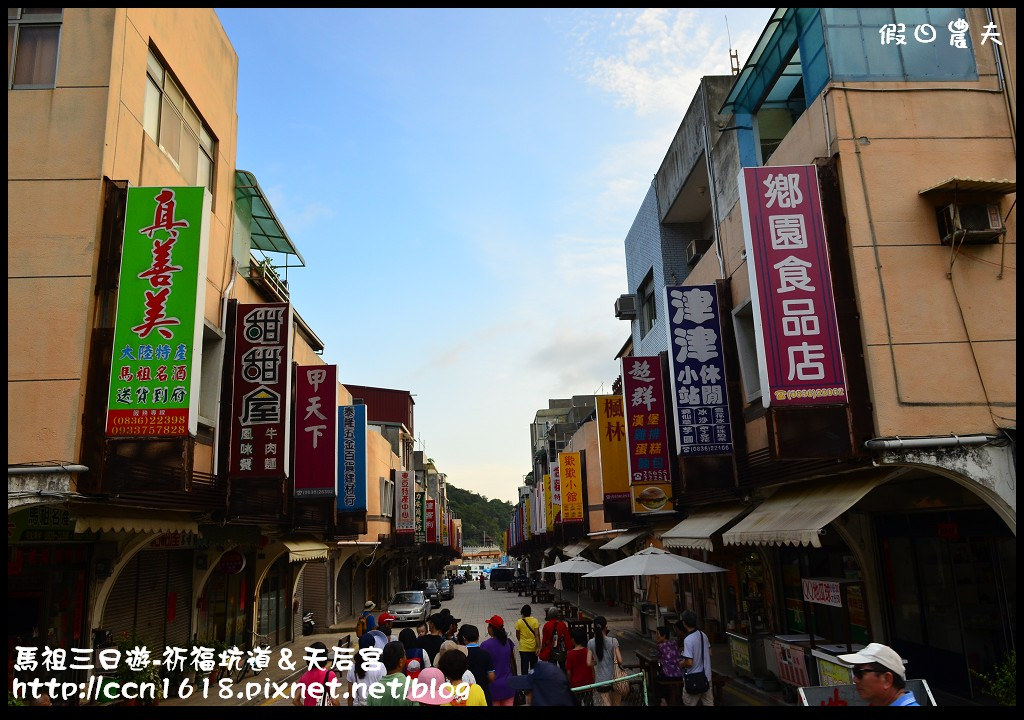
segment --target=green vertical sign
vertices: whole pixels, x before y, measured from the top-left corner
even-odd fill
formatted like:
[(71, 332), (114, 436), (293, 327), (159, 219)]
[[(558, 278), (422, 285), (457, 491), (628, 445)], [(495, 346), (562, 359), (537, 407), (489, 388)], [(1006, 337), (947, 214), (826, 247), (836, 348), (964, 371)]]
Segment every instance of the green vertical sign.
[(415, 525), (415, 531), (414, 542), (423, 544), (426, 540), (425, 521), (425, 492), (415, 492), (415, 503), (414, 507)]
[(210, 197), (203, 187), (146, 187), (129, 189), (117, 303), (106, 431), (110, 437), (182, 437), (197, 430), (205, 284), (205, 275)]

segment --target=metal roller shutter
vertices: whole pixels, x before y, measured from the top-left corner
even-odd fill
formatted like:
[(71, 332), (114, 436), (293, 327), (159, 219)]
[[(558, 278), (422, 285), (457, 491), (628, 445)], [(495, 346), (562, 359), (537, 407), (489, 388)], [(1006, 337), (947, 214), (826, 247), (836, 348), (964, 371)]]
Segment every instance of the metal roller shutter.
[(138, 574), (138, 566), (139, 556), (136, 555), (121, 572), (116, 580), (107, 600), (106, 606), (103, 613), (102, 627), (110, 631), (115, 640), (123, 634), (130, 637), (134, 626), (135, 610), (137, 602)]
[(366, 568), (359, 562), (355, 567), (352, 585), (352, 590), (351, 594), (353, 607), (357, 609), (357, 612), (361, 612), (363, 605), (367, 599), (366, 594)]
[(167, 607), (167, 616), (174, 618), (167, 623), (167, 645), (189, 649), (192, 645), (191, 630), (193, 563), (193, 554), (190, 550), (169, 551), (169, 561), (168, 584), (166, 596), (168, 603), (173, 599), (174, 603), (173, 608)]
[[(330, 625), (328, 610), (328, 585), (327, 564), (323, 562), (306, 563), (302, 578), (301, 594), (302, 614), (313, 611), (317, 629), (324, 630)], [(301, 616), (300, 618), (300, 635), (301, 633)]]
[(350, 557), (341, 568), (336, 581), (336, 595), (338, 606), (338, 617), (335, 619), (339, 622), (356, 614), (353, 609), (352, 588), (352, 571), (356, 561)]

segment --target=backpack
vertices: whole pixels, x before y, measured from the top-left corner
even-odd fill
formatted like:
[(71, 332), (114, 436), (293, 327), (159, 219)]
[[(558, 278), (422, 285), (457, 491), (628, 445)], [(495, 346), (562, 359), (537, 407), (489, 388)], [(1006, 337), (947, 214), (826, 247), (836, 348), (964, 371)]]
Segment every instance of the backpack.
[(567, 652), (562, 635), (559, 631), (559, 626), (564, 624), (556, 620), (552, 628), (552, 634), (546, 647), (549, 651), (548, 656), (548, 661), (559, 664), (563, 664), (567, 656)]
[(359, 618), (356, 625), (355, 632), (357, 638), (361, 638), (366, 631), (366, 613), (364, 612)]

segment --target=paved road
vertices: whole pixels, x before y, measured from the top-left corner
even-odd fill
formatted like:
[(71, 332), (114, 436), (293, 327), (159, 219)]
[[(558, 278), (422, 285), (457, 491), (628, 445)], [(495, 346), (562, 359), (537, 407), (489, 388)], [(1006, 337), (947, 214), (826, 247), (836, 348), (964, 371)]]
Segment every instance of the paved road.
[[(442, 603), (463, 625), (472, 624), (479, 628), (483, 639), (486, 635), (486, 620), (496, 613), (503, 618), (507, 627), (511, 628), (520, 616), (520, 608), (530, 599), (502, 590), (480, 589), (478, 583), (471, 582), (455, 586), (455, 598)], [(274, 664), (257, 678), (247, 677), (246, 682), (258, 682), (260, 686), (250, 685), (254, 697), (245, 699), (245, 684), (233, 685), (234, 696), (227, 699), (219, 698), (215, 687), (208, 698), (203, 698), (197, 693), (187, 700), (177, 698), (164, 700), (162, 704), (168, 706), (194, 706), (198, 707), (255, 705), (260, 706), (286, 706), (292, 704), (288, 698), (268, 698), (265, 688), (268, 681), (275, 683), (290, 683), (297, 680), (304, 668), (294, 671), (280, 669), (276, 664), (281, 648), (274, 648)], [(609, 608), (583, 598), (583, 609), (591, 616), (598, 614), (606, 616), (610, 630), (619, 641), (625, 664), (635, 663), (636, 650), (653, 650), (653, 643), (634, 631), (632, 618), (619, 608)], [(784, 704), (771, 697), (734, 678), (727, 684), (720, 705), (759, 706)], [(350, 635), (351, 642), (355, 644), (353, 621), (334, 632), (302, 637), (286, 646), (297, 659), (303, 656), (305, 647), (319, 640), (329, 647), (337, 646), (341, 638)], [(729, 672), (728, 647), (715, 645), (712, 651), (712, 663), (717, 672)], [(550, 603), (531, 604), (534, 617), (543, 618)], [(575, 600), (571, 592), (566, 599)]]

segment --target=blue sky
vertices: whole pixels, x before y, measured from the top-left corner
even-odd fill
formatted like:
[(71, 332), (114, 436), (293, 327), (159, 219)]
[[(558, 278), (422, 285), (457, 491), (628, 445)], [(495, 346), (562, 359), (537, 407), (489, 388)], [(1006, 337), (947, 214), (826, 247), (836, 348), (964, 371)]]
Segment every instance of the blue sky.
[(217, 13), (239, 58), (237, 167), (254, 173), (307, 265), (288, 272), (293, 305), (325, 343), (324, 361), (338, 365), (342, 383), (403, 389), (414, 393), (418, 444), (455, 486), (512, 502), (530, 468), (529, 424), (548, 399), (608, 391), (619, 371), (613, 358), (629, 336), (629, 323), (614, 319), (613, 302), (626, 288), (624, 239), (702, 75), (729, 73), (726, 19), (742, 65), (772, 9), (267, 9), (217, 9)]

